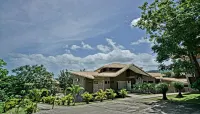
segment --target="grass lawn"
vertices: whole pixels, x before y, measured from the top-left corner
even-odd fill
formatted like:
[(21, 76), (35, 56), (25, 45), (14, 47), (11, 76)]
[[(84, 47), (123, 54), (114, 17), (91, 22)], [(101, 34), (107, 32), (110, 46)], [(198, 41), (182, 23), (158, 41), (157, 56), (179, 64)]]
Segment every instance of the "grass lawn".
[(172, 95), (168, 96), (168, 99), (175, 102), (191, 103), (196, 104), (200, 104), (200, 94), (183, 94), (183, 98), (176, 98), (176, 95)]
[[(176, 98), (177, 95), (167, 95), (167, 98), (170, 100), (168, 101), (176, 102), (185, 103), (200, 104), (200, 93), (198, 94), (189, 93), (187, 94), (183, 94), (183, 98)], [(158, 101), (162, 100), (162, 97), (155, 97), (147, 99), (147, 101)]]

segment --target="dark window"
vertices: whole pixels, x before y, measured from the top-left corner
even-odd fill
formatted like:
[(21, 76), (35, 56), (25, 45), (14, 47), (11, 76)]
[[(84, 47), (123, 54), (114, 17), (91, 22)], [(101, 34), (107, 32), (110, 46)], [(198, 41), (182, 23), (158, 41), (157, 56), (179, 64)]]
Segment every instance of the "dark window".
[(148, 83), (153, 83), (153, 81), (148, 81)]
[(184, 87), (188, 87), (188, 85), (184, 85)]
[(108, 83), (109, 85), (110, 81), (108, 81)]
[(107, 84), (107, 81), (105, 81), (105, 84)]
[(156, 83), (159, 83), (160, 81), (160, 79), (156, 79)]

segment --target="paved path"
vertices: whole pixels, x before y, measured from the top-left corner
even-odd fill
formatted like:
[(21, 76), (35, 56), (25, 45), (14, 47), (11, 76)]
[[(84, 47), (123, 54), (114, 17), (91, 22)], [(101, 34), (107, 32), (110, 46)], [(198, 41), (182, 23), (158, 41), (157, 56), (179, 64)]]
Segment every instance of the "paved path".
[[(69, 107), (65, 106), (54, 106), (56, 107), (52, 110), (42, 110), (37, 114), (147, 114), (151, 113), (162, 114), (200, 114), (200, 106), (198, 105), (170, 103), (163, 102), (159, 103), (148, 104), (144, 103), (145, 99), (143, 98), (147, 98), (161, 96), (159, 95), (139, 95), (131, 94), (130, 97), (123, 99), (119, 99), (111, 101), (107, 101), (100, 103), (94, 103), (86, 105), (72, 106)], [(52, 107), (49, 105), (40, 104), (39, 107), (45, 109), (49, 109)]]

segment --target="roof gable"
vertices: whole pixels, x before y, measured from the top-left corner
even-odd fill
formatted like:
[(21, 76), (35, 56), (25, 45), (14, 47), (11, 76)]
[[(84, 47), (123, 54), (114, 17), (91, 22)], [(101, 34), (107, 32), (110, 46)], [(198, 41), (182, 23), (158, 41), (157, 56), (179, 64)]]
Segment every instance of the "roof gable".
[[(96, 77), (116, 77), (123, 73), (124, 72), (129, 69), (138, 74), (144, 75), (146, 76), (150, 76), (150, 75), (138, 67), (133, 64), (123, 64), (117, 63), (113, 63), (111, 64), (105, 65), (102, 67), (92, 72), (79, 72), (81, 71), (77, 72), (69, 72), (75, 75), (82, 76), (87, 78), (94, 79)], [(122, 68), (116, 72), (100, 72), (101, 68), (102, 69), (105, 68)]]

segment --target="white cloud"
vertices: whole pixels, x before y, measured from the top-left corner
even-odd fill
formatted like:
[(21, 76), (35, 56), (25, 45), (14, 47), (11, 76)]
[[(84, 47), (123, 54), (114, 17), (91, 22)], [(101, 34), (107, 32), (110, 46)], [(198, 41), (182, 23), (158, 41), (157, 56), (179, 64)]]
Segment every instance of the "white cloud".
[(97, 49), (100, 51), (105, 53), (110, 51), (110, 47), (109, 47), (105, 45), (97, 45)]
[(80, 46), (76, 45), (72, 45), (71, 48), (71, 50), (76, 50), (82, 48)]
[(110, 45), (114, 50), (117, 49), (125, 49), (125, 47), (121, 45), (116, 45), (116, 41), (115, 43), (112, 39), (106, 38), (106, 40), (109, 46)]
[(64, 69), (79, 70), (84, 68), (88, 70), (93, 70), (105, 64), (116, 62), (125, 63), (131, 64), (132, 63), (139, 66), (139, 67), (143, 67), (144, 70), (150, 70), (157, 69), (158, 64), (155, 60), (155, 56), (152, 55), (147, 53), (142, 53), (136, 54), (126, 49), (120, 49), (122, 48), (110, 39), (105, 39), (107, 40), (109, 45), (114, 49), (110, 50), (110, 47), (102, 45), (98, 45), (97, 48), (98, 49), (103, 52), (108, 52), (106, 53), (99, 53), (88, 55), (84, 57), (79, 57), (74, 55), (70, 53), (68, 53), (52, 56), (46, 56), (42, 54), (33, 54), (29, 55), (23, 54), (13, 54), (10, 59), (11, 65), (14, 67), (29, 64), (44, 64), (48, 69), (49, 70), (58, 73), (59, 70)]
[(84, 49), (92, 50), (93, 48), (88, 44), (83, 43), (85, 42), (81, 42), (83, 50)]
[(138, 21), (141, 19), (139, 18), (135, 18), (137, 19), (133, 19), (131, 23), (131, 27), (136, 26)]
[(141, 38), (143, 39), (139, 39), (139, 40), (135, 42), (131, 42), (131, 45), (138, 45), (144, 43), (152, 43), (148, 40), (150, 39)]

